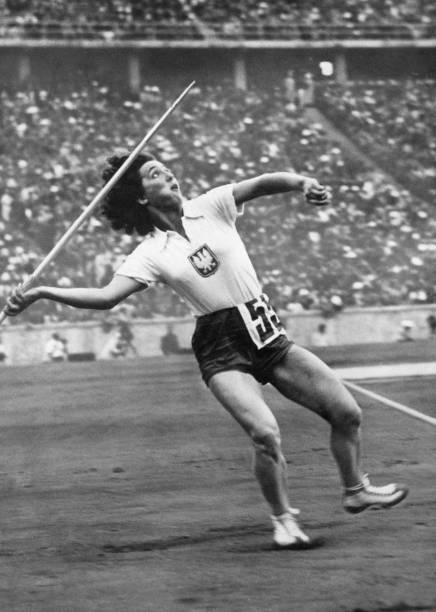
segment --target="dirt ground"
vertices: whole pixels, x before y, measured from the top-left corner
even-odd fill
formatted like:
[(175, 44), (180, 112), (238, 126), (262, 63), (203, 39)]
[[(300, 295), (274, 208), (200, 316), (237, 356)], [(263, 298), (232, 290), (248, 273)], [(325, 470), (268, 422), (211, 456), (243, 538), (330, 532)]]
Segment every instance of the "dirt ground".
[[(309, 551), (273, 551), (268, 513), (251, 472), (251, 454), (248, 440), (203, 386), (191, 356), (177, 358), (112, 362), (56, 364), (1, 369), (0, 443), (1, 525), (0, 570), (0, 610), (6, 612), (180, 611), (265, 612), (351, 612), (436, 611), (434, 514), (435, 510), (435, 432), (432, 426), (359, 397), (364, 413), (364, 464), (376, 484), (398, 479), (410, 485), (410, 497), (394, 510), (350, 516), (342, 510), (338, 476), (328, 449), (328, 428), (319, 418), (283, 399), (269, 387), (264, 392), (281, 425), (293, 503), (302, 509), (302, 523), (309, 533), (326, 537), (325, 547)], [(436, 401), (436, 379), (372, 383), (371, 388), (434, 416)]]

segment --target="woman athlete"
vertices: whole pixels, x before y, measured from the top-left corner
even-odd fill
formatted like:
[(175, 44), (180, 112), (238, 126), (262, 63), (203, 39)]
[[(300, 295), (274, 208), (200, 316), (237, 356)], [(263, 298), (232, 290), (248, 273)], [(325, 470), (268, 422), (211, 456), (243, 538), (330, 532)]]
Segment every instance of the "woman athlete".
[[(145, 238), (117, 270), (108, 285), (101, 288), (65, 288), (40, 286), (24, 291), (19, 287), (7, 301), (6, 314), (14, 317), (38, 299), (47, 299), (79, 308), (110, 309), (133, 293), (144, 289), (152, 283), (163, 282), (173, 288), (188, 304), (197, 318), (192, 344), (204, 381), (218, 400), (245, 430), (254, 445), (256, 476), (264, 496), (271, 508), (274, 545), (279, 548), (309, 548), (317, 544), (300, 527), (288, 498), (286, 468), (277, 421), (263, 398), (260, 384), (270, 383), (284, 396), (318, 414), (331, 425), (331, 449), (338, 466), (344, 490), (343, 505), (348, 512), (357, 513), (369, 507), (383, 508), (395, 505), (407, 495), (407, 488), (395, 484), (379, 487), (371, 485), (359, 465), (361, 411), (352, 396), (328, 366), (310, 352), (288, 340), (285, 331), (261, 286), (235, 226), (236, 219), (243, 211), (244, 203), (261, 196), (300, 190), (310, 204), (321, 205), (328, 203), (327, 191), (315, 179), (289, 172), (270, 173), (216, 188), (192, 200), (183, 201), (178, 182), (170, 170), (150, 154), (139, 156), (107, 196), (101, 211), (115, 229), (131, 234), (135, 231)], [(127, 157), (111, 157), (102, 176), (107, 182)]]

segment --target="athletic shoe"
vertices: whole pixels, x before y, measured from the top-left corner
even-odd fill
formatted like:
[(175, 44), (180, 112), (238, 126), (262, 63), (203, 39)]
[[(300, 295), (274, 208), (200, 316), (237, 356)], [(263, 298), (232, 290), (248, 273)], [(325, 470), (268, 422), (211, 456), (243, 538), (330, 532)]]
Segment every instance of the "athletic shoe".
[(375, 509), (380, 509), (392, 507), (402, 501), (408, 495), (408, 489), (406, 486), (394, 483), (383, 486), (375, 486), (371, 485), (367, 474), (362, 479), (362, 484), (358, 487), (346, 490), (343, 500), (343, 506), (346, 511), (354, 514), (359, 513), (368, 508)]
[(321, 539), (311, 539), (301, 530), (295, 517), (295, 509), (290, 508), (288, 511), (278, 516), (271, 516), (274, 531), (273, 538), (275, 548), (283, 550), (288, 549), (299, 550), (312, 548), (321, 545)]

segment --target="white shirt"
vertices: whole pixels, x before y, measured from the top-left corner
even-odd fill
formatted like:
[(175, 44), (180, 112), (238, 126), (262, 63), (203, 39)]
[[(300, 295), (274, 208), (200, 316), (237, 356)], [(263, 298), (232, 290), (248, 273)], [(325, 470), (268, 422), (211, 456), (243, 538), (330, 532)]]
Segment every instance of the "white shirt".
[(67, 355), (66, 356), (65, 346), (63, 342), (54, 338), (52, 338), (47, 341), (45, 348), (45, 355), (47, 359), (66, 359)]
[(176, 232), (156, 229), (145, 237), (143, 241), (125, 260), (115, 273), (133, 278), (146, 285), (158, 282), (167, 284), (189, 305), (196, 316), (244, 303), (259, 296), (262, 291), (252, 264), (235, 225), (236, 218), (243, 212), (243, 208), (236, 205), (233, 194), (233, 185), (229, 184), (211, 190), (205, 194), (184, 203), (182, 222), (189, 241)]

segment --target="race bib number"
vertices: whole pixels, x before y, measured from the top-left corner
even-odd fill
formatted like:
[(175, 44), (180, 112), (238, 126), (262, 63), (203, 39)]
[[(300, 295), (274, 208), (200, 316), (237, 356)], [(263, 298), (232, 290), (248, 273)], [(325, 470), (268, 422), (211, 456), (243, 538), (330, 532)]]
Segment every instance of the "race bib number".
[(258, 348), (265, 346), (281, 335), (285, 335), (285, 330), (278, 316), (272, 307), (267, 296), (263, 294), (258, 298), (251, 300), (245, 304), (238, 306), (239, 311), (243, 319), (251, 338)]

